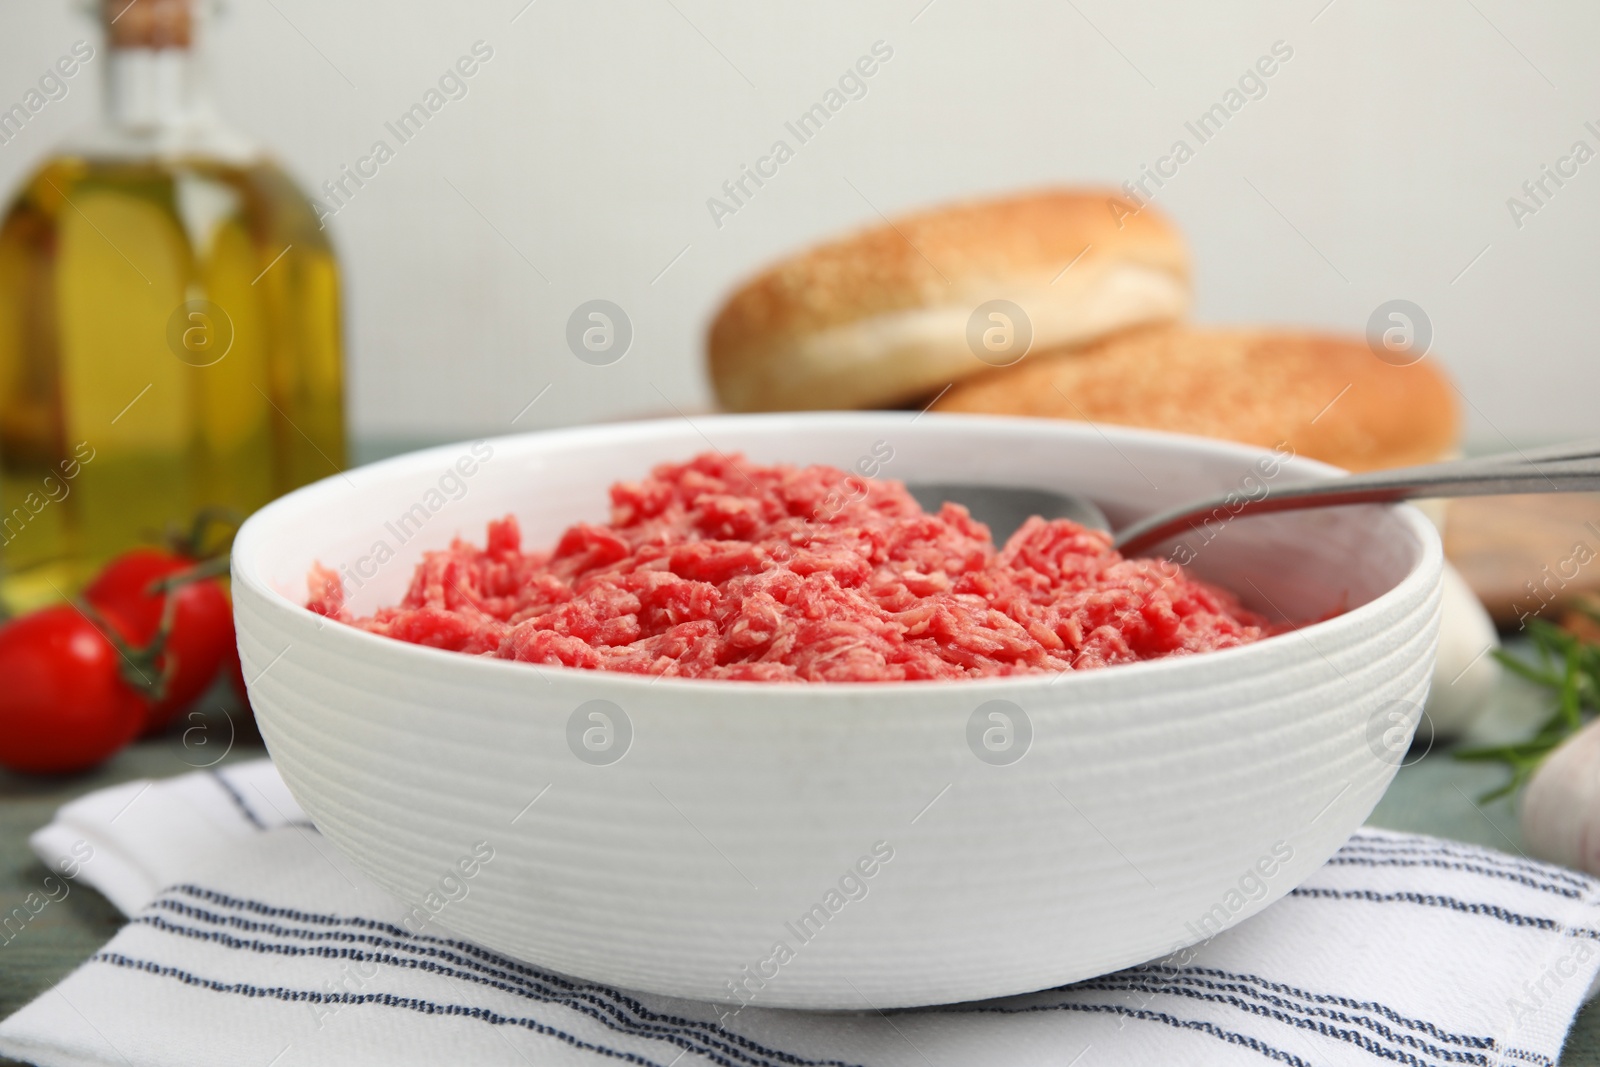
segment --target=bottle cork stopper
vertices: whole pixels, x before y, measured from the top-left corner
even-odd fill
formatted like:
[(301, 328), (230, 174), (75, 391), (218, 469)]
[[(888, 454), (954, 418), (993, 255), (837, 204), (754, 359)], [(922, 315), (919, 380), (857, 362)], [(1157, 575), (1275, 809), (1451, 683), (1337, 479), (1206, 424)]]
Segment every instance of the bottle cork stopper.
[(103, 10), (110, 46), (120, 48), (188, 48), (191, 43), (193, 27), (191, 0), (104, 0)]

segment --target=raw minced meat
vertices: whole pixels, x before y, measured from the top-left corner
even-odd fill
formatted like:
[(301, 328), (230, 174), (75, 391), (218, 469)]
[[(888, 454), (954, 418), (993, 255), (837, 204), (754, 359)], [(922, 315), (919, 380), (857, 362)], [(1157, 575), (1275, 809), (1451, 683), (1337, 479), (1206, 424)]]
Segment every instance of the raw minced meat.
[(1167, 560), (1121, 558), (1106, 535), (1065, 520), (1030, 519), (998, 550), (985, 527), (956, 504), (926, 514), (898, 481), (864, 479), (827, 466), (761, 466), (709, 452), (687, 462), (663, 464), (642, 481), (613, 485), (609, 523), (572, 525), (551, 550), (524, 551), (515, 517), (490, 522), (483, 548), (458, 539), (448, 549), (426, 552), (401, 603), (358, 618), (346, 609), (338, 574), (321, 566), (312, 571), (309, 609), (379, 635), (442, 649), (540, 664), (684, 677), (765, 681), (860, 682), (975, 678), (1083, 669), (1230, 647), (1257, 640), (1274, 630), (1225, 591), (1188, 576)]

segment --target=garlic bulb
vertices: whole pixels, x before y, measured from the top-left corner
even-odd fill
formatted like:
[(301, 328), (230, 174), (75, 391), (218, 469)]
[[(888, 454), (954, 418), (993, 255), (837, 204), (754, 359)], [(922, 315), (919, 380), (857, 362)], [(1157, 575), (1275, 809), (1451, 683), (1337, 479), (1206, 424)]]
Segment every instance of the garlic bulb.
[(1521, 813), (1521, 831), (1527, 851), (1538, 858), (1600, 875), (1600, 720), (1595, 720), (1566, 740), (1545, 758), (1524, 791)]

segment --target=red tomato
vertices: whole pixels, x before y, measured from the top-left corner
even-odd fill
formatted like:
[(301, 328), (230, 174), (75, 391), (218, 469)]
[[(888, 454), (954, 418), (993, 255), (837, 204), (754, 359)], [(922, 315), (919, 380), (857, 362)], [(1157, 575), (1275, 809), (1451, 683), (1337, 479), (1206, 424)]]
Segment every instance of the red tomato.
[[(204, 692), (217, 675), (234, 644), (231, 608), (218, 580), (203, 578), (175, 587), (177, 601), (171, 632), (158, 663), (159, 670), (170, 671), (164, 696), (150, 705), (148, 733), (159, 732), (186, 706)], [(136, 548), (112, 560), (84, 591), (88, 603), (127, 624), (127, 639), (137, 646), (146, 646), (157, 637), (163, 613), (164, 593), (151, 588), (154, 583), (192, 569), (194, 562), (155, 548)]]
[(119, 750), (139, 732), (147, 720), (148, 701), (122, 679), (123, 660), (114, 645), (77, 608), (60, 604), (0, 625), (0, 723), (0, 765), (26, 773), (63, 773), (91, 768)]

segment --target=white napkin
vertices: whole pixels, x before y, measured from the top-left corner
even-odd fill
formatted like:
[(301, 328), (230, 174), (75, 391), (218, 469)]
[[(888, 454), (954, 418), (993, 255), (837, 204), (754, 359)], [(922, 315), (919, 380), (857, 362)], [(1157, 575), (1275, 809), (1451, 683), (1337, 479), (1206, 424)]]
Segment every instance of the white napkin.
[(1553, 1065), (1574, 1015), (1600, 972), (1600, 882), (1584, 875), (1485, 849), (1430, 838), (1363, 829), (1309, 882), (1250, 921), (1169, 958), (1076, 985), (1008, 999), (907, 1012), (811, 1013), (750, 1008), (719, 1020), (718, 1006), (616, 990), (510, 960), (417, 922), (414, 911), (375, 887), (315, 832), (267, 760), (160, 782), (117, 786), (70, 803), (32, 841), (48, 868), (101, 891), (131, 916), (127, 926), (70, 977), (0, 1024), (0, 1052), (43, 1065), (310, 1067), (314, 1065), (597, 1064), (609, 1061), (664, 1067), (1039, 1065), (1260, 1064)]

